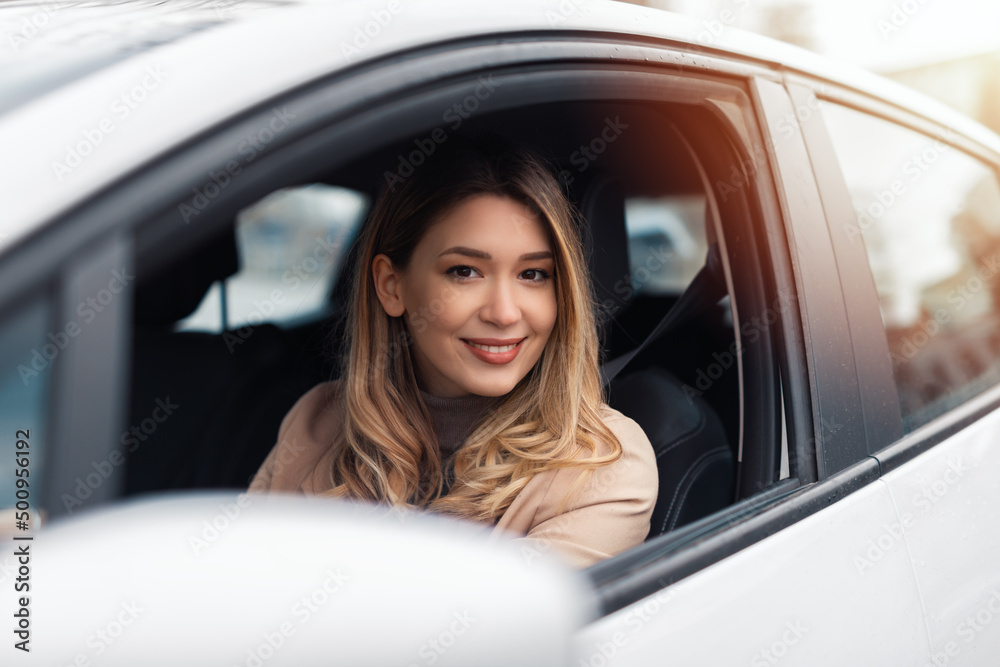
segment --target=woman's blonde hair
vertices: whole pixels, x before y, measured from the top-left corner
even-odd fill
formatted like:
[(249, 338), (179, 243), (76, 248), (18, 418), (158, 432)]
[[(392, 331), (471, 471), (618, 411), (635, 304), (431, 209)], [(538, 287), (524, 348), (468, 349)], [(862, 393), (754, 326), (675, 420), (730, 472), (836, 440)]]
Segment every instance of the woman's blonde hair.
[[(621, 443), (598, 415), (603, 399), (593, 299), (576, 222), (558, 182), (542, 160), (529, 151), (494, 138), (471, 141), (453, 137), (402, 183), (388, 185), (376, 200), (358, 240), (346, 331), (348, 350), (342, 369), (343, 443), (331, 469), (333, 488), (325, 495), (373, 501), (398, 507), (421, 508), (494, 524), (536, 474), (560, 468), (580, 469), (580, 475), (557, 511), (561, 513), (572, 495), (587, 482), (595, 469), (621, 458)], [(428, 228), (464, 199), (477, 195), (494, 195), (520, 202), (547, 227), (555, 259), (556, 322), (541, 356), (530, 372), (488, 413), (448, 461), (442, 462), (429, 413), (418, 389), (407, 327), (402, 317), (388, 317), (377, 297), (370, 268), (376, 255), (385, 254), (396, 268), (405, 272), (413, 250)], [(454, 480), (445, 495), (445, 474)], [(599, 454), (599, 442), (606, 443), (609, 451)]]

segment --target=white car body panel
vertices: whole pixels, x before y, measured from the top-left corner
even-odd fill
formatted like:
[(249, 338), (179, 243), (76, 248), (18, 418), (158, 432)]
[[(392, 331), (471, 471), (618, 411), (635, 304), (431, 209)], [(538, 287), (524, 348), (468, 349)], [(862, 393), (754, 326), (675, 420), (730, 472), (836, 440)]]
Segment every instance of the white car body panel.
[[(0, 183), (23, 195), (10, 201), (0, 224), (0, 251), (93, 193), (196, 134), (233, 115), (291, 89), (356, 64), (402, 50), (457, 38), (501, 33), (570, 30), (652, 36), (731, 56), (736, 54), (856, 85), (860, 89), (894, 96), (898, 103), (931, 113), (1000, 153), (1000, 139), (959, 113), (854, 68), (842, 67), (802, 50), (731, 29), (708, 41), (701, 23), (672, 14), (614, 2), (561, 0), (510, 0), (500, 3), (470, 3), (457, 0), (410, 0), (374, 34), (367, 46), (352, 53), (356, 30), (369, 24), (379, 6), (361, 2), (293, 4), (199, 32), (138, 54), (12, 110), (0, 118), (0, 142), (9, 158), (0, 161)], [(115, 126), (73, 172), (57, 177), (52, 163), (65, 160), (68, 148), (79, 143), (106, 118)], [(168, 73), (153, 91), (124, 118), (117, 122), (111, 107), (156, 70)], [(16, 67), (17, 58), (0, 64)]]
[(600, 667), (602, 654), (615, 650), (607, 665), (669, 665), (716, 667), (721, 665), (839, 667), (847, 665), (924, 665), (928, 651), (919, 595), (905, 549), (889, 549), (878, 556), (877, 568), (868, 569), (861, 561), (883, 536), (898, 530), (898, 520), (887, 486), (878, 480), (833, 505), (760, 542), (661, 591), (594, 622), (578, 634), (575, 665)]
[(1000, 413), (992, 412), (903, 466), (884, 475), (903, 523), (907, 548), (912, 561), (927, 618), (931, 649), (936, 659), (935, 665), (972, 666), (996, 664), (1000, 653), (1000, 524), (998, 517), (1000, 501)]

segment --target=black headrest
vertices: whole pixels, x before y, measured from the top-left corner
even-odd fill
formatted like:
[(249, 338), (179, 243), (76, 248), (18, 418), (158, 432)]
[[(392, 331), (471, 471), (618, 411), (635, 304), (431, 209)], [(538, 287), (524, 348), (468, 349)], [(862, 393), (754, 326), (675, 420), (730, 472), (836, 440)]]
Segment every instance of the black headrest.
[(573, 184), (578, 193), (579, 208), (585, 227), (581, 231), (602, 321), (619, 315), (632, 299), (633, 293), (631, 286), (627, 236), (625, 220), (625, 196), (623, 186), (617, 178), (595, 170), (587, 179), (579, 178), (579, 185)]
[(233, 275), (239, 268), (235, 229), (231, 227), (224, 232), (198, 248), (195, 253), (186, 257), (151, 276), (143, 276), (140, 269), (137, 279), (137, 296), (134, 309), (136, 323), (149, 326), (165, 326), (181, 320), (194, 312), (213, 283)]

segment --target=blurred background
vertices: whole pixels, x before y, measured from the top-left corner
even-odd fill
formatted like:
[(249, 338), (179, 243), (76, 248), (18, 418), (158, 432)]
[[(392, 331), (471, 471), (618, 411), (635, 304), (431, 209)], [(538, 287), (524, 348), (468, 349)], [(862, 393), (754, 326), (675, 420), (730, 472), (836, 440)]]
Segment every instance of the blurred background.
[(795, 0), (619, 0), (684, 14), (704, 22), (706, 29), (738, 28), (786, 41), (829, 57), (855, 64), (919, 90), (971, 116), (996, 132), (1000, 131), (1000, 3), (994, 0)]

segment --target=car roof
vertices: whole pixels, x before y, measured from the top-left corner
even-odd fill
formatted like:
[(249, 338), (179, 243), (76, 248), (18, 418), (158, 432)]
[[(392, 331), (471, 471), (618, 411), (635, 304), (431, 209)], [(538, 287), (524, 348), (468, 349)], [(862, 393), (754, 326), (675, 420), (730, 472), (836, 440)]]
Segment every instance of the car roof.
[[(114, 0), (106, 4), (69, 2), (12, 2), (0, 4), (0, 27), (8, 42), (0, 50), (0, 141), (6, 150), (0, 165), (0, 182), (6, 187), (5, 214), (0, 220), (0, 252), (85, 199), (89, 195), (217, 123), (285, 92), (341, 70), (393, 53), (457, 39), (515, 33), (547, 35), (563, 32), (583, 35), (655, 38), (713, 55), (747, 59), (776, 70), (798, 72), (854, 88), (941, 122), (1000, 153), (1000, 138), (973, 121), (943, 105), (875, 75), (780, 42), (730, 28), (710, 32), (706, 22), (640, 6), (608, 0), (503, 0), (471, 3), (466, 0), (388, 0), (384, 2), (303, 0), (133, 1)], [(102, 145), (70, 173), (56, 168), (72, 146), (109, 119), (113, 130), (102, 137)], [(145, 86), (144, 100), (125, 108), (113, 106), (138, 86)], [(356, 49), (355, 40), (364, 27), (372, 35), (367, 45)]]

